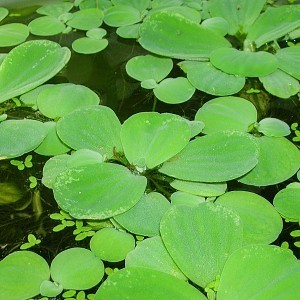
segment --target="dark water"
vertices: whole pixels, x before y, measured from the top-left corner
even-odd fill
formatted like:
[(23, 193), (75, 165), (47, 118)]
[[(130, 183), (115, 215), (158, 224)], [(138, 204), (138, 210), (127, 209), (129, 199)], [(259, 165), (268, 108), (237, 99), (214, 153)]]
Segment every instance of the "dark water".
[[(40, 182), (42, 175), (42, 167), (47, 158), (33, 154), (34, 168), (19, 171), (7, 161), (0, 161), (0, 182), (6, 182), (13, 183), (23, 193), (23, 197), (16, 203), (0, 206), (0, 259), (19, 248), (22, 243), (26, 242), (26, 238), (29, 233), (33, 233), (42, 240), (41, 244), (33, 249), (41, 254), (50, 262), (55, 255), (64, 249), (75, 246), (87, 246), (87, 241), (75, 242), (72, 232), (73, 228), (68, 228), (58, 233), (53, 233), (52, 228), (59, 223), (50, 219), (49, 214), (59, 211), (57, 205), (53, 198), (52, 191), (42, 186)], [(120, 39), (113, 30), (102, 25), (108, 32), (109, 45), (104, 51), (94, 55), (84, 55), (72, 53), (72, 57), (66, 68), (61, 71), (57, 76), (48, 82), (53, 83), (69, 82), (84, 85), (95, 91), (99, 96), (102, 104), (111, 107), (122, 121), (138, 111), (151, 111), (153, 107), (153, 92), (140, 88), (140, 84), (126, 74), (125, 67), (126, 62), (132, 57), (147, 53), (137, 43), (131, 40)], [(289, 124), (299, 121), (300, 103), (297, 96), (291, 99), (285, 100), (273, 98), (268, 108), (268, 116), (275, 117), (285, 121)], [(193, 120), (196, 112), (205, 102), (214, 97), (197, 91), (191, 100), (179, 105), (169, 105), (158, 101), (155, 110), (159, 112), (172, 112)], [(255, 192), (272, 201), (275, 194), (287, 184), (287, 183), (262, 189), (250, 187), (251, 191)], [(73, 40), (83, 34), (78, 31), (70, 34), (50, 38), (64, 46), (70, 47)], [(290, 230), (297, 229), (297, 223), (286, 223), (282, 235), (275, 243), (279, 245), (285, 240), (289, 241), (291, 246), (293, 241), (289, 235)], [(35, 117), (33, 112), (29, 109), (23, 108), (16, 108), (7, 112), (10, 118), (22, 118), (29, 115)], [(37, 16), (33, 15), (34, 7), (26, 9), (22, 22), (27, 23)], [(39, 179), (38, 187), (30, 190), (28, 178), (31, 174)], [(229, 183), (229, 190), (238, 189), (250, 189), (234, 181)], [(181, 74), (179, 68), (174, 68), (170, 77)], [(20, 17), (13, 17), (6, 22), (21, 21)], [(11, 7), (18, 7), (15, 1), (10, 1)], [(295, 253), (299, 255), (298, 249), (293, 249)], [(17, 159), (22, 160), (29, 154)], [(0, 109), (7, 105), (2, 103)], [(4, 4), (0, 0), (0, 6)]]

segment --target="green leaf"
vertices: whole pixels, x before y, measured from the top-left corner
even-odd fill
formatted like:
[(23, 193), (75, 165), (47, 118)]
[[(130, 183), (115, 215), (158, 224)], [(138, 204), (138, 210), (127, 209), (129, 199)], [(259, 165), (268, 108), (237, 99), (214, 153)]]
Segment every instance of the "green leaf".
[(121, 124), (113, 110), (108, 107), (96, 105), (78, 109), (61, 118), (57, 124), (57, 131), (58, 135), (63, 142), (75, 150), (82, 149), (88, 149), (96, 151), (110, 158), (114, 156), (114, 151), (118, 152), (122, 151), (122, 147), (120, 137)]
[[(189, 126), (185, 120), (177, 115), (167, 113), (161, 114), (154, 112), (142, 112), (132, 116), (126, 120), (122, 126), (121, 133), (121, 138), (125, 155), (129, 162), (139, 167), (144, 168), (144, 166), (150, 169), (154, 168), (182, 150), (187, 144), (189, 140), (191, 132)], [(164, 143), (164, 147), (160, 146)]]
[(64, 83), (51, 86), (39, 93), (38, 97), (37, 102), (38, 107), (42, 114), (49, 118), (56, 119), (61, 117), (79, 108), (91, 105), (97, 105), (100, 100), (97, 94), (90, 89), (82, 85), (78, 85), (70, 83)]
[(283, 227), (282, 220), (280, 216), (272, 205), (264, 198), (254, 193), (245, 191), (232, 191), (226, 193), (218, 198), (215, 203), (226, 207), (233, 210), (241, 218), (243, 225), (243, 230), (244, 244), (268, 244), (274, 242), (278, 237)]
[(73, 14), (73, 18), (67, 22), (67, 25), (73, 28), (81, 30), (88, 30), (99, 27), (102, 24), (104, 15), (102, 10), (100, 10), (96, 8), (90, 8), (88, 9), (80, 10), (74, 13)]
[(197, 89), (209, 94), (219, 96), (224, 96), (234, 94), (240, 91), (244, 87), (245, 83), (245, 78), (240, 76), (228, 74), (216, 68), (209, 62), (199, 62), (183, 61), (178, 64), (183, 71), (187, 73), (187, 77), (191, 84)]
[(8, 158), (16, 157), (20, 156), (37, 148), (39, 144), (43, 141), (47, 134), (47, 127), (42, 123), (38, 121), (34, 120), (24, 119), (26, 120), (7, 120), (0, 123), (0, 140), (7, 142), (3, 143), (0, 143), (0, 156), (4, 156)]
[(274, 72), (278, 67), (278, 62), (276, 56), (270, 53), (262, 51), (257, 52), (243, 51), (238, 50), (233, 48), (220, 48), (213, 51), (211, 55), (210, 60), (213, 66), (227, 73), (247, 77), (254, 77), (265, 76), (270, 74)]
[(124, 26), (117, 28), (116, 32), (120, 37), (125, 38), (138, 39), (139, 37), (139, 33), (141, 24), (139, 23), (137, 24), (136, 24)]
[(101, 163), (74, 168), (64, 171), (57, 176), (53, 186), (54, 194), (56, 200), (60, 207), (66, 211), (72, 216), (79, 219), (105, 219), (112, 216), (123, 213), (135, 205), (143, 194), (146, 186), (147, 181), (145, 177), (141, 176), (133, 175), (129, 170), (122, 166), (109, 163)]
[(283, 48), (278, 50), (275, 55), (278, 60), (279, 64), (279, 69), (280, 69), (296, 79), (300, 80), (300, 63), (299, 59), (300, 53), (300, 46), (293, 46), (295, 47), (291, 47)]
[(278, 69), (274, 72), (273, 73), (263, 77), (259, 77), (259, 79), (263, 84), (264, 87), (269, 93), (278, 97), (287, 99), (296, 94), (300, 91), (300, 86), (299, 81), (286, 73)]
[(125, 232), (118, 231), (117, 229), (111, 228), (103, 228), (95, 233), (95, 235), (91, 238), (90, 243), (90, 247), (92, 252), (98, 257), (105, 261), (114, 262), (118, 262), (124, 260), (126, 256), (130, 251), (134, 249), (135, 245), (135, 240), (132, 235)]
[(148, 8), (149, 8), (151, 0), (112, 0), (113, 5), (118, 6), (120, 5), (131, 6), (137, 9), (141, 12), (142, 12)]
[(222, 182), (234, 179), (248, 172), (255, 167), (258, 161), (259, 147), (256, 139), (246, 133), (231, 131), (219, 132), (195, 139), (188, 144), (183, 150), (168, 161), (160, 168), (160, 172), (178, 179), (205, 182)]
[(261, 47), (263, 45), (268, 42), (270, 42), (284, 36), (285, 35), (300, 26), (300, 21), (299, 17), (300, 9), (300, 5), (283, 5), (275, 8), (269, 6), (264, 13), (260, 16), (248, 30), (247, 40), (254, 42), (257, 48)]
[(129, 268), (125, 268), (109, 276), (107, 280), (100, 286), (95, 296), (95, 300), (110, 299), (134, 299), (139, 299), (148, 300), (157, 299), (172, 300), (176, 299), (185, 300), (206, 300), (207, 298), (199, 291), (194, 287), (183, 281), (174, 277), (174, 276), (158, 271), (144, 268), (139, 268), (131, 267)]
[(49, 188), (52, 188), (55, 180), (58, 175), (67, 169), (74, 168), (91, 164), (95, 164), (102, 163), (104, 160), (103, 156), (97, 152), (87, 149), (81, 149), (71, 154), (73, 155), (68, 155), (64, 154), (55, 156), (47, 161), (44, 166), (43, 170), (43, 174), (42, 183)]
[(202, 133), (209, 134), (226, 130), (235, 130), (243, 132), (247, 132), (250, 125), (257, 121), (257, 112), (255, 106), (249, 101), (239, 97), (229, 96), (227, 97), (221, 97), (210, 100), (203, 105), (197, 112), (195, 118), (197, 120), (204, 121), (205, 126)]
[(0, 7), (0, 21), (2, 21), (9, 13), (8, 9), (4, 8), (5, 7)]
[(106, 39), (95, 39), (87, 37), (81, 37), (83, 38), (76, 39), (72, 44), (72, 48), (75, 52), (83, 54), (92, 54), (97, 53), (105, 49), (108, 45), (108, 40)]
[(105, 29), (101, 28), (94, 28), (92, 29), (91, 29), (86, 32), (86, 36), (92, 39), (96, 39), (101, 40), (107, 33), (107, 31)]
[(29, 251), (15, 251), (0, 261), (0, 282), (1, 298), (8, 300), (27, 299), (39, 295), (40, 291), (40, 285), (44, 280), (48, 280), (50, 276), (49, 267), (46, 261), (41, 256)]
[(47, 280), (46, 280), (42, 282), (40, 288), (40, 292), (42, 296), (53, 297), (55, 297), (59, 295), (63, 290), (63, 286), (54, 282)]
[(48, 122), (43, 124), (47, 127), (47, 134), (45, 138), (42, 142), (34, 151), (40, 155), (51, 156), (63, 154), (69, 151), (71, 149), (61, 141), (58, 136), (56, 130), (56, 123), (54, 122)]
[(187, 19), (196, 23), (200, 23), (201, 21), (201, 17), (200, 12), (192, 8), (187, 6), (177, 5), (170, 5), (172, 6), (160, 7), (156, 9), (151, 9), (147, 16), (147, 17), (151, 15), (152, 14), (159, 12), (168, 12), (175, 13), (184, 17)]
[(296, 220), (298, 222), (300, 219), (300, 189), (298, 188), (285, 188), (281, 190), (275, 195), (273, 202), (273, 203), (278, 212), (284, 217), (290, 219)]
[(64, 289), (69, 289), (84, 290), (92, 288), (100, 282), (104, 274), (104, 267), (103, 263), (100, 258), (96, 257), (90, 250), (82, 248), (71, 248), (66, 250), (59, 253), (52, 261), (50, 268), (51, 276), (54, 282), (62, 285)]
[(150, 55), (149, 54), (144, 56), (136, 56), (130, 59), (126, 64), (126, 71), (128, 75), (137, 80), (142, 81), (152, 79), (158, 82), (165, 78), (169, 74), (173, 67), (173, 63), (172, 59)]
[(69, 2), (66, 2), (62, 3), (58, 3), (45, 5), (37, 9), (36, 12), (40, 14), (49, 16), (56, 17), (57, 18), (63, 14), (68, 12), (73, 8), (73, 4)]
[(238, 32), (243, 33), (247, 33), (252, 24), (256, 20), (265, 4), (267, 0), (256, 0), (252, 1), (244, 0), (235, 0), (228, 2), (220, 0), (212, 0), (208, 3), (210, 14), (211, 12), (212, 17), (221, 17), (225, 19), (228, 23), (230, 25), (229, 30), (229, 35), (234, 35)]
[(178, 77), (176, 78), (169, 78), (165, 79), (158, 84), (154, 89), (153, 91), (156, 97), (163, 102), (170, 104), (177, 104), (185, 102), (190, 99), (193, 95), (195, 91), (195, 89), (188, 80), (184, 77)]
[(280, 120), (275, 118), (264, 118), (258, 123), (257, 130), (267, 136), (280, 137), (287, 136), (291, 133), (289, 125), (283, 121)]
[(229, 24), (224, 18), (220, 17), (210, 17), (212, 18), (205, 19), (201, 24), (202, 27), (210, 29), (223, 36), (224, 36), (228, 33), (229, 29)]
[(217, 294), (218, 299), (225, 300), (258, 299), (256, 300), (275, 299), (293, 300), (300, 297), (300, 289), (299, 287), (300, 273), (299, 263), (290, 250), (283, 249), (279, 247), (271, 245), (251, 245), (240, 248), (231, 255), (227, 261), (222, 272)]
[(20, 189), (16, 184), (17, 183), (9, 182), (0, 182), (0, 205), (6, 204), (13, 203), (19, 200), (23, 197), (25, 191)]
[(170, 205), (169, 201), (165, 197), (159, 193), (155, 192), (151, 192), (151, 193), (144, 195), (140, 199), (137, 204), (127, 211), (114, 217), (117, 222), (128, 231), (138, 235), (149, 236), (154, 236), (159, 235), (159, 226), (161, 218), (168, 209)]
[(22, 95), (20, 97), (21, 102), (27, 106), (29, 106), (33, 108), (31, 109), (37, 110), (37, 100), (38, 96), (43, 90), (48, 88), (49, 87), (54, 85), (52, 84), (44, 84)]
[(205, 202), (205, 198), (201, 196), (196, 195), (180, 191), (176, 191), (178, 192), (174, 192), (171, 196), (171, 204), (174, 205), (178, 205), (197, 206), (201, 203)]
[(35, 35), (42, 36), (51, 36), (56, 35), (62, 33), (65, 29), (66, 28), (64, 24), (55, 17), (49, 16), (45, 16), (34, 19), (28, 25), (30, 32)]
[(141, 27), (139, 43), (147, 50), (156, 54), (169, 57), (181, 59), (200, 60), (204, 58), (208, 58), (213, 50), (222, 47), (230, 47), (230, 45), (225, 38), (206, 28), (202, 27), (198, 24), (189, 20), (178, 14), (167, 12), (159, 12), (146, 18)]
[(70, 50), (65, 47), (61, 48), (59, 44), (51, 41), (41, 40), (36, 40), (34, 41), (29, 41), (24, 43), (10, 51), (2, 63), (0, 73), (0, 102), (10, 99), (26, 92), (40, 85), (50, 79), (60, 71), (70, 59)]
[(197, 206), (191, 207), (183, 205), (173, 205), (164, 216), (161, 222), (161, 235), (165, 246), (177, 265), (188, 278), (199, 286), (204, 287), (216, 278), (221, 272), (226, 261), (232, 252), (242, 246), (243, 233), (242, 224), (239, 217), (230, 210), (218, 205), (207, 203), (202, 203)]
[(212, 197), (219, 196), (225, 193), (225, 192), (227, 188), (227, 184), (225, 183), (206, 183), (187, 181), (178, 180), (176, 179), (170, 183), (171, 186), (176, 189), (180, 191), (186, 192), (191, 194), (206, 197)]
[(125, 260), (126, 267), (138, 267), (147, 268), (163, 272), (169, 274), (178, 278), (182, 280), (187, 280), (186, 276), (182, 273), (171, 257), (164, 245), (160, 236), (156, 236), (144, 240), (137, 245), (134, 250), (128, 253)]
[(113, 6), (109, 8), (105, 11), (104, 21), (108, 26), (113, 27), (118, 27), (130, 25), (137, 23), (141, 21), (141, 14), (139, 10), (134, 7), (125, 5), (116, 5), (118, 6)]
[(1, 25), (0, 28), (0, 47), (9, 47), (17, 45), (25, 41), (27, 38), (29, 34), (29, 30), (27, 26), (23, 24), (19, 23), (11, 23), (9, 24)]
[(253, 170), (239, 179), (239, 181), (245, 184), (257, 186), (264, 186), (277, 184), (282, 182), (288, 179), (294, 175), (298, 170), (300, 166), (300, 153), (298, 148), (292, 143), (284, 137), (273, 137), (261, 136), (263, 137), (256, 138), (259, 145), (260, 150), (258, 159), (258, 163)]

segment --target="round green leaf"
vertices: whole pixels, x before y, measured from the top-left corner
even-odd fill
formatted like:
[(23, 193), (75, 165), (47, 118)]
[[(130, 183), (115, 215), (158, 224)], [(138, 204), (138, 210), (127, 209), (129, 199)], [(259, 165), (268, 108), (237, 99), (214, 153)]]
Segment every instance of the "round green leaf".
[(11, 50), (2, 63), (0, 73), (0, 102), (4, 101), (24, 93), (40, 85), (50, 79), (60, 71), (70, 59), (70, 50), (65, 47), (61, 48), (59, 44), (51, 41), (41, 40), (36, 40), (34, 41), (29, 41), (22, 44)]
[(147, 268), (163, 272), (174, 276), (182, 280), (188, 280), (185, 276), (180, 270), (171, 257), (164, 245), (160, 236), (156, 236), (151, 238), (146, 239), (138, 243), (138, 244), (133, 251), (129, 252), (125, 259), (126, 267), (140, 267)]
[(170, 5), (168, 6), (150, 10), (149, 14), (146, 16), (149, 16), (154, 13), (161, 12), (169, 12), (178, 14), (184, 17), (189, 20), (199, 24), (201, 20), (201, 16), (199, 11), (187, 6), (177, 5)]
[(42, 142), (34, 151), (39, 154), (41, 155), (50, 156), (56, 155), (63, 154), (69, 151), (71, 149), (63, 143), (59, 138), (57, 135), (56, 128), (56, 123), (54, 122), (46, 122), (48, 123), (44, 123), (46, 127), (47, 126), (48, 130), (47, 134), (45, 138)]
[(0, 143), (0, 157), (3, 156), (7, 158), (15, 157), (20, 156), (35, 149), (43, 140), (46, 137), (48, 129), (43, 123), (35, 120), (30, 120), (27, 119), (23, 120), (7, 120), (0, 123), (0, 140), (5, 142)]
[(117, 28), (116, 32), (120, 37), (125, 38), (138, 39), (139, 37), (139, 33), (141, 24), (139, 23), (137, 24), (135, 24), (124, 26)]
[(73, 14), (73, 18), (67, 22), (67, 25), (73, 28), (81, 30), (90, 30), (90, 29), (99, 27), (102, 24), (104, 15), (102, 11), (97, 8), (90, 8), (88, 9), (80, 10), (74, 13)]
[(212, 51), (221, 47), (230, 47), (229, 41), (209, 29), (201, 27), (200, 25), (178, 14), (169, 12), (158, 12), (146, 18), (141, 27), (139, 43), (147, 50), (159, 55), (181, 59), (190, 59), (197, 60), (209, 57)]
[(135, 245), (135, 240), (132, 235), (125, 232), (119, 231), (114, 228), (103, 228), (95, 233), (90, 241), (90, 247), (92, 252), (98, 257), (105, 261), (114, 262), (118, 262), (124, 260), (127, 254), (134, 249)]
[(38, 96), (43, 90), (48, 88), (49, 87), (54, 85), (52, 84), (44, 84), (20, 96), (20, 100), (27, 106), (29, 106), (36, 110), (38, 109), (37, 106), (37, 100)]
[(227, 184), (225, 183), (206, 183), (187, 181), (178, 180), (176, 179), (170, 183), (171, 186), (176, 189), (180, 191), (186, 192), (192, 194), (200, 196), (208, 197), (212, 197), (219, 196), (225, 193), (225, 192), (227, 188)]
[(23, 24), (19, 23), (11, 23), (9, 24), (1, 25), (0, 28), (0, 47), (9, 47), (17, 45), (25, 41), (27, 38), (29, 34), (29, 30), (27, 26)]
[(210, 62), (195, 62), (185, 61), (178, 64), (187, 73), (187, 77), (191, 84), (196, 88), (209, 94), (219, 96), (224, 96), (234, 94), (240, 91), (244, 87), (245, 83), (245, 78), (239, 76), (228, 74), (219, 70), (213, 66)]
[(25, 191), (21, 190), (15, 183), (11, 182), (0, 182), (0, 205), (3, 205), (13, 203), (19, 200), (23, 197)]
[[(229, 32), (229, 24), (224, 18), (220, 17), (214, 17), (206, 19), (201, 23), (201, 26), (212, 30), (224, 36)], [(230, 24), (232, 23), (230, 20)]]
[(222, 182), (234, 179), (248, 172), (255, 167), (258, 161), (259, 147), (256, 139), (249, 134), (240, 132), (229, 131), (212, 134), (198, 138), (190, 142), (183, 150), (168, 161), (160, 168), (160, 172), (179, 179), (204, 182)]
[(274, 72), (278, 67), (278, 62), (276, 57), (272, 54), (267, 52), (261, 51), (258, 52), (242, 51), (232, 48), (221, 48), (212, 52), (210, 59), (211, 63), (217, 68), (225, 72), (230, 74), (248, 77), (254, 77), (265, 76), (270, 74)]
[(207, 298), (193, 286), (171, 275), (159, 271), (143, 268), (129, 267), (131, 268), (125, 268), (111, 275), (99, 288), (95, 296), (95, 300), (114, 299), (139, 299), (148, 300), (157, 299), (172, 300), (176, 299), (185, 300), (206, 300)]
[(181, 205), (196, 206), (200, 204), (201, 203), (205, 202), (205, 198), (201, 196), (195, 195), (188, 193), (180, 191), (176, 191), (178, 192), (174, 192), (171, 196), (171, 204), (174, 205)]
[(36, 12), (40, 14), (54, 17), (58, 18), (60, 16), (65, 13), (69, 12), (73, 7), (73, 3), (67, 2), (63, 2), (65, 3), (58, 3), (45, 5), (37, 9)]
[(129, 210), (122, 214), (115, 216), (114, 219), (123, 227), (130, 232), (140, 235), (149, 236), (154, 236), (159, 235), (159, 226), (161, 218), (168, 209), (170, 205), (169, 201), (165, 197), (159, 193), (153, 192), (142, 196), (138, 203)]
[(73, 83), (65, 83), (52, 86), (40, 92), (38, 96), (37, 103), (38, 107), (42, 114), (49, 118), (56, 119), (61, 117), (79, 108), (91, 105), (97, 105), (99, 102), (99, 98), (97, 94), (85, 86), (72, 84)]
[(141, 19), (141, 13), (135, 8), (131, 6), (123, 5), (116, 5), (118, 6), (113, 6), (109, 8), (105, 11), (104, 22), (109, 26), (114, 27), (118, 27), (130, 25), (137, 23), (142, 20)]
[(91, 29), (86, 32), (86, 36), (92, 39), (97, 39), (101, 40), (107, 33), (107, 31), (105, 29), (101, 28), (94, 28), (92, 29)]
[[(157, 166), (173, 156), (183, 149), (187, 144), (189, 140), (191, 132), (189, 126), (185, 120), (177, 115), (167, 113), (161, 114), (154, 112), (143, 112), (134, 115), (127, 119), (122, 126), (121, 133), (121, 138), (125, 155), (129, 162), (137, 166), (142, 168), (146, 167), (151, 169)], [(163, 143), (165, 146), (161, 147)]]
[(0, 283), (1, 297), (6, 300), (12, 300), (27, 299), (39, 295), (40, 291), (40, 285), (44, 280), (48, 280), (50, 276), (49, 267), (46, 261), (41, 256), (29, 251), (16, 251), (6, 257), (0, 261)]
[(59, 253), (53, 260), (50, 267), (51, 276), (54, 282), (62, 285), (64, 289), (68, 289), (83, 290), (89, 289), (98, 284), (101, 280), (104, 274), (104, 267), (103, 263), (100, 258), (96, 257), (90, 250), (82, 248), (71, 248)]
[(271, 74), (267, 75), (268, 76), (259, 77), (259, 80), (262, 82), (265, 89), (267, 91), (271, 94), (277, 96), (277, 97), (286, 99), (296, 94), (300, 91), (300, 85), (298, 80), (284, 72), (278, 69), (279, 70), (277, 70)]
[(234, 213), (226, 208), (221, 206), (209, 203), (202, 203), (197, 206), (173, 205), (164, 216), (161, 222), (161, 235), (165, 246), (177, 265), (188, 278), (199, 286), (204, 287), (215, 279), (217, 275), (220, 275), (226, 261), (232, 252), (242, 246), (243, 233), (242, 224), (239, 217)]
[(49, 188), (53, 188), (54, 181), (59, 174), (68, 169), (73, 168), (94, 164), (102, 163), (104, 160), (103, 156), (99, 153), (88, 149), (80, 149), (80, 150), (73, 152), (72, 155), (68, 155), (64, 154), (55, 156), (48, 160), (45, 164), (43, 170), (43, 175), (42, 182), (45, 186)]
[(293, 176), (298, 170), (300, 166), (300, 153), (298, 148), (292, 143), (284, 137), (273, 137), (261, 136), (263, 137), (256, 138), (259, 145), (260, 150), (259, 152), (258, 163), (253, 170), (239, 179), (239, 181), (245, 184), (257, 186), (264, 186), (277, 184), (286, 180)]
[(267, 136), (269, 136), (280, 137), (289, 135), (291, 133), (289, 125), (283, 121), (280, 120), (275, 118), (263, 118), (258, 124), (257, 130)]
[(53, 185), (54, 195), (56, 200), (60, 207), (76, 218), (81, 219), (105, 219), (112, 216), (123, 213), (135, 205), (143, 194), (146, 186), (147, 181), (145, 177), (132, 174), (129, 170), (122, 166), (109, 163), (96, 164), (73, 168), (62, 172), (57, 177)]
[(76, 39), (72, 44), (72, 48), (75, 52), (83, 54), (92, 54), (97, 53), (105, 49), (108, 45), (108, 40), (104, 39), (96, 39), (87, 37), (83, 37), (83, 38)]
[(55, 297), (59, 295), (63, 291), (63, 287), (61, 284), (55, 283), (51, 281), (47, 280), (43, 281), (40, 287), (40, 294), (43, 296), (51, 297)]
[(30, 32), (35, 35), (42, 36), (49, 36), (56, 35), (63, 32), (65, 28), (65, 25), (55, 17), (49, 16), (44, 16), (35, 19), (31, 21), (28, 25)]
[(281, 232), (283, 226), (281, 217), (280, 216), (272, 205), (264, 198), (254, 193), (245, 191), (232, 191), (224, 194), (217, 199), (216, 203), (233, 210), (241, 218), (243, 225), (244, 244), (269, 244), (276, 240)]
[(9, 13), (8, 9), (4, 8), (5, 7), (0, 7), (0, 21), (2, 21)]
[(156, 97), (160, 100), (166, 103), (173, 104), (178, 104), (184, 102), (185, 102), (190, 99), (193, 95), (195, 91), (195, 89), (187, 79), (183, 77), (178, 77), (176, 78), (169, 78), (165, 79), (158, 84), (154, 89), (153, 91)]
[(278, 192), (275, 196), (273, 203), (278, 212), (284, 217), (288, 219), (296, 220), (298, 222), (300, 219), (300, 189), (298, 188), (285, 188)]
[(247, 132), (250, 125), (257, 121), (257, 112), (255, 106), (249, 101), (239, 97), (227, 96), (229, 97), (222, 97), (213, 99), (205, 103), (197, 112), (195, 118), (196, 120), (200, 120), (204, 122), (205, 126), (202, 133), (209, 134), (214, 133), (219, 131), (230, 130), (235, 130), (245, 132)]
[(128, 75), (137, 80), (142, 81), (152, 79), (158, 82), (165, 78), (169, 74), (173, 67), (173, 63), (172, 59), (166, 58), (150, 55), (146, 55), (144, 56), (137, 56), (130, 59), (126, 64), (126, 71)]
[(82, 149), (88, 149), (96, 151), (110, 158), (115, 155), (114, 151), (118, 152), (122, 151), (122, 147), (120, 137), (121, 124), (114, 112), (110, 108), (103, 106), (91, 106), (89, 107), (85, 107), (74, 111), (60, 119), (57, 124), (57, 131), (58, 135), (62, 141), (75, 150)]
[(217, 294), (218, 299), (223, 300), (229, 300), (254, 299), (260, 300), (271, 299), (278, 299), (292, 300), (300, 298), (300, 290), (299, 286), (300, 274), (300, 270), (299, 263), (290, 250), (284, 249), (276, 246), (268, 245), (249, 245), (239, 249), (232, 254), (227, 261), (222, 272)]
[(278, 60), (279, 64), (279, 69), (280, 69), (290, 75), (299, 80), (300, 80), (300, 63), (299, 59), (300, 53), (300, 46), (298, 45), (299, 46), (289, 47), (283, 48), (278, 50), (275, 55)]

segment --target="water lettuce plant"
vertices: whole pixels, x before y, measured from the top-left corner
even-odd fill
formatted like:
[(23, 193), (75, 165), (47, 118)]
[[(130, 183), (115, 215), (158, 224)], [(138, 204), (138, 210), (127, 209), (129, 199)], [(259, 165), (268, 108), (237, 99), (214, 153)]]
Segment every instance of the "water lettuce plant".
[[(12, 251), (0, 260), (0, 295), (8, 300), (33, 299), (144, 299), (205, 299), (214, 300), (283, 299), (292, 300), (300, 298), (299, 238), (300, 204), (300, 156), (297, 124), (268, 113), (269, 102), (279, 98), (296, 99), (299, 88), (299, 45), (284, 42), (299, 38), (299, 5), (281, 5), (273, 7), (265, 0), (243, 1), (144, 0), (75, 0), (41, 6), (36, 11), (39, 16), (25, 24), (6, 23), (0, 26), (1, 47), (13, 47), (2, 54), (0, 65), (0, 163), (9, 162), (14, 171), (24, 173), (36, 206), (41, 206), (41, 193), (47, 188), (53, 195), (55, 204), (50, 216), (55, 223), (48, 234), (54, 235), (72, 230), (73, 240), (63, 249), (57, 249), (52, 257), (45, 257), (39, 247), (43, 246), (43, 237), (28, 231), (19, 250)], [(152, 95), (163, 102), (178, 107), (192, 98), (196, 105), (192, 115), (182, 116), (172, 111), (140, 111), (125, 118), (103, 103), (99, 91), (74, 82), (57, 82), (54, 77), (65, 71), (73, 55), (95, 55), (109, 46), (109, 37), (112, 32), (142, 47), (141, 55), (129, 57), (123, 65), (128, 81), (130, 76)], [(21, 202), (24, 193), (15, 184), (4, 180), (0, 185), (0, 206)], [(1, 21), (9, 20), (8, 9), (0, 8)], [(15, 118), (13, 112), (24, 109), (25, 117)], [(71, 41), (67, 47), (62, 41), (67, 34)], [(293, 239), (289, 245), (285, 234), (288, 230)], [(34, 160), (40, 160), (40, 170), (36, 171)], [(60, 43), (54, 41), (60, 35)]]

